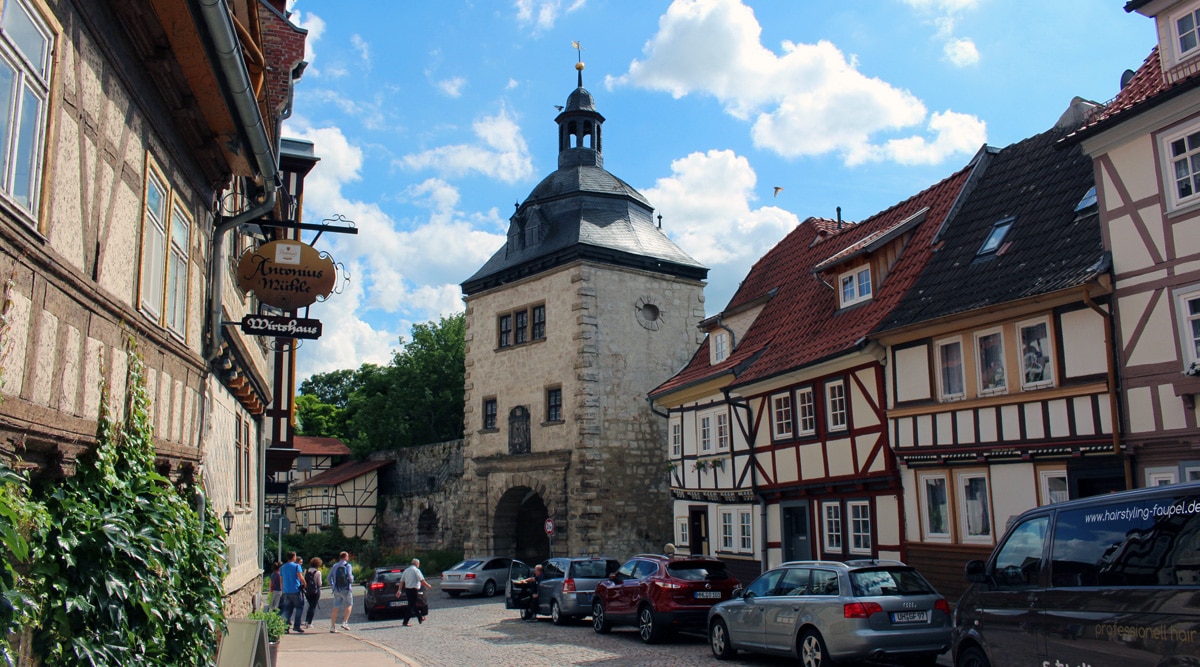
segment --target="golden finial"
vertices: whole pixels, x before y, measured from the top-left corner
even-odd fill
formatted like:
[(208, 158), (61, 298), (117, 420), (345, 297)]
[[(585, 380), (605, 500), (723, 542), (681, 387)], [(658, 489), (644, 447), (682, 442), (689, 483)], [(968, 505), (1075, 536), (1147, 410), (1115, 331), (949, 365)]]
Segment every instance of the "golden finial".
[(584, 68), (584, 64), (582, 61), (581, 52), (585, 48), (581, 46), (581, 42), (577, 40), (572, 40), (571, 44), (573, 48), (577, 49), (577, 63), (575, 67), (578, 71), (582, 71)]

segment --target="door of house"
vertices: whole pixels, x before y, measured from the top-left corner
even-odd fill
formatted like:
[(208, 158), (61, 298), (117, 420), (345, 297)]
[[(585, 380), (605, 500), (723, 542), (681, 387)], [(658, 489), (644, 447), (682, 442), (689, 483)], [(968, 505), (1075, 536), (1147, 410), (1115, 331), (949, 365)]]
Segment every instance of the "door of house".
[(812, 559), (812, 552), (810, 538), (809, 505), (807, 501), (800, 501), (782, 506), (782, 513), (783, 557), (784, 561), (807, 560)]
[(688, 519), (689, 523), (689, 541), (688, 548), (691, 555), (708, 554), (708, 524), (707, 520), (708, 512), (707, 506), (690, 506)]

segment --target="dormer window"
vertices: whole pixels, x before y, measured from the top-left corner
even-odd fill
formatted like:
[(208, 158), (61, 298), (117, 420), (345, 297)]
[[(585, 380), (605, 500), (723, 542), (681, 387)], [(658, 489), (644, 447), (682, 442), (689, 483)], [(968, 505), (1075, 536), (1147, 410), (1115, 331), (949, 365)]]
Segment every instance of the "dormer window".
[(1175, 61), (1179, 62), (1200, 52), (1200, 9), (1193, 4), (1185, 13), (1172, 17), (1176, 49)]
[(729, 332), (721, 331), (713, 334), (713, 363), (718, 363), (725, 360), (729, 355)]
[(1001, 246), (1013, 224), (1015, 217), (1008, 217), (995, 223), (987, 237), (977, 253), (979, 256), (995, 254)]
[(863, 266), (839, 276), (841, 303), (842, 308), (870, 299), (872, 295), (871, 273), (870, 266)]

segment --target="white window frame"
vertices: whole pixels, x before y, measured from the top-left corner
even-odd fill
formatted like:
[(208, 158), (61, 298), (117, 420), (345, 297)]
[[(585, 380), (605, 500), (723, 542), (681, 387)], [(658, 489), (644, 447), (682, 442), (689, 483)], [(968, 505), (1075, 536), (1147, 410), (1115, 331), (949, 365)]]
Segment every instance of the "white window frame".
[[(937, 387), (940, 401), (948, 402), (965, 399), (965, 351), (961, 335), (956, 337), (942, 339), (935, 342), (934, 346)], [(947, 367), (943, 365), (942, 349), (957, 345), (959, 352), (958, 379), (960, 392), (952, 392), (947, 389), (945, 379)]]
[(847, 513), (849, 520), (849, 554), (871, 554), (873, 546), (870, 502), (866, 500), (853, 500), (846, 503)]
[(712, 450), (712, 440), (711, 415), (703, 415), (698, 420), (698, 439), (701, 452), (707, 452)]
[[(849, 407), (845, 380), (833, 380), (825, 383), (825, 388), (827, 427), (827, 431), (844, 431), (848, 429), (849, 415)], [(836, 386), (837, 392), (833, 391)]]
[[(1018, 361), (1020, 368), (1021, 389), (1035, 389), (1055, 386), (1054, 366), (1055, 362), (1051, 325), (1048, 316), (1017, 322), (1017, 340), (1019, 348)], [(1025, 344), (1025, 331), (1040, 326), (1045, 327), (1044, 349), (1037, 351), (1030, 351)], [(1042, 379), (1027, 381), (1027, 376), (1029, 372), (1028, 364), (1034, 363), (1033, 354), (1040, 354), (1040, 360), (1042, 364)]]
[(671, 423), (671, 458), (678, 458), (682, 456), (682, 424), (680, 420), (676, 420)]
[(734, 527), (735, 523), (734, 510), (727, 508), (718, 509), (718, 519), (720, 546), (721, 551), (728, 552), (733, 552), (735, 548), (735, 536)]
[(712, 363), (719, 363), (725, 360), (729, 355), (729, 336), (727, 331), (719, 331), (714, 333), (712, 337), (713, 345), (713, 359)]
[(1184, 467), (1184, 482), (1191, 482), (1200, 481), (1200, 466), (1189, 465)]
[[(1169, 52), (1171, 64), (1176, 64), (1200, 54), (1200, 4), (1189, 3), (1180, 10), (1168, 15), (1168, 29), (1170, 36)], [(1193, 24), (1190, 32), (1197, 44), (1185, 50), (1181, 42), (1183, 35), (1179, 29), (1179, 21), (1190, 14)]]
[(737, 510), (738, 528), (738, 540), (737, 551), (740, 553), (753, 553), (753, 516), (751, 510), (747, 508), (742, 508)]
[(780, 440), (794, 437), (794, 421), (791, 394), (776, 394), (771, 397), (771, 422), (773, 439)]
[[(977, 385), (980, 396), (998, 395), (1007, 393), (1009, 385), (1008, 381), (1005, 349), (1004, 332), (1002, 327), (998, 327), (980, 331), (974, 333), (975, 368), (977, 379)], [(980, 346), (982, 341), (992, 336), (998, 336), (1000, 356), (999, 377), (1001, 384), (992, 386), (988, 386), (985, 381), (985, 370), (983, 366), (983, 354)]]
[[(932, 473), (918, 475), (919, 497), (922, 521), (922, 528), (924, 539), (930, 542), (952, 542), (952, 533), (953, 519), (951, 513), (951, 500), (950, 483), (945, 473)], [(944, 531), (936, 531), (932, 521), (929, 491), (929, 485), (930, 481), (940, 481), (943, 496), (941, 510), (943, 514), (941, 521)]]
[(1169, 485), (1178, 483), (1178, 468), (1174, 466), (1169, 467), (1162, 467), (1146, 468), (1145, 473), (1146, 487), (1151, 487)]
[(719, 451), (727, 451), (730, 447), (729, 415), (725, 412), (719, 412), (715, 415), (716, 419), (716, 449)]
[[(1039, 486), (1041, 494), (1040, 505), (1046, 505), (1064, 501), (1069, 499), (1069, 488), (1067, 471), (1064, 469), (1056, 469), (1052, 470), (1039, 470)], [(1064, 486), (1064, 492), (1065, 496), (1061, 498), (1054, 498), (1054, 491), (1049, 487), (1052, 480), (1061, 480)]]
[[(0, 65), (11, 70), (13, 99), (9, 100), (9, 106), (0, 112), (12, 120), (10, 136), (0, 136), (0, 164), (7, 166), (7, 170), (0, 174), (0, 193), (30, 217), (30, 221), (36, 228), (41, 196), (41, 184), (45, 163), (45, 145), (49, 123), (48, 111), (53, 70), (57, 25), (51, 25), (36, 3), (25, 0), (7, 0), (3, 5), (2, 22), (0, 26)], [(39, 53), (26, 53), (11, 36), (7, 28), (11, 11), (19, 11), (42, 41)]]
[(1200, 340), (1194, 336), (1191, 326), (1193, 321), (1200, 321), (1200, 313), (1196, 316), (1191, 316), (1188, 310), (1188, 302), (1194, 300), (1200, 300), (1200, 284), (1178, 288), (1174, 290), (1176, 316), (1180, 346), (1182, 353), (1183, 370), (1186, 370), (1193, 363), (1200, 363), (1200, 356), (1196, 349), (1200, 344)]
[(836, 501), (821, 502), (821, 527), (823, 550), (827, 553), (843, 553), (843, 536), (841, 503)]
[(192, 218), (180, 203), (178, 197), (173, 197), (165, 275), (166, 281), (164, 286), (166, 299), (164, 308), (163, 323), (170, 331), (182, 339), (186, 339), (188, 312), (190, 269), (190, 245), (193, 222)]
[[(190, 288), (190, 245), (193, 220), (163, 172), (148, 154), (142, 194), (143, 229), (139, 290), (139, 308), (144, 315), (179, 339), (186, 341)], [(161, 197), (157, 207), (152, 206), (150, 194), (152, 189)]]
[(676, 517), (677, 541), (677, 545), (681, 546), (690, 544), (689, 535), (689, 523), (687, 517)]
[(812, 387), (806, 387), (796, 391), (797, 418), (796, 426), (798, 436), (810, 436), (816, 434), (815, 396)]
[[(965, 472), (956, 475), (957, 496), (959, 511), (959, 528), (963, 543), (989, 544), (993, 542), (995, 531), (995, 524), (992, 511), (993, 506), (990, 481), (986, 472)], [(983, 480), (984, 504), (982, 513), (976, 518), (967, 496), (967, 489), (970, 483), (975, 480)], [(972, 528), (972, 520), (985, 522)], [(986, 533), (982, 530), (986, 525)]]
[(838, 274), (838, 291), (841, 309), (849, 306), (869, 300), (873, 298), (873, 288), (870, 264), (857, 267), (849, 271)]
[(1200, 204), (1200, 186), (1197, 182), (1200, 178), (1200, 170), (1188, 172), (1188, 176), (1191, 180), (1193, 193), (1180, 197), (1175, 167), (1176, 156), (1172, 155), (1172, 143), (1181, 140), (1185, 142), (1185, 151), (1181, 158), (1190, 165), (1192, 157), (1200, 155), (1200, 147), (1191, 150), (1187, 149), (1186, 143), (1189, 136), (1200, 133), (1200, 122), (1192, 122), (1158, 136), (1158, 143), (1162, 173), (1162, 188), (1166, 195), (1167, 212), (1179, 211)]

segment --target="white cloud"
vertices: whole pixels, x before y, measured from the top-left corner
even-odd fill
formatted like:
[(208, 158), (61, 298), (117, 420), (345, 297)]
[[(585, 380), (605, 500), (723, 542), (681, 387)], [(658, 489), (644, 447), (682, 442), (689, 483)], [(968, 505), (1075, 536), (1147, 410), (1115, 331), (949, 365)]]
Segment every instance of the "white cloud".
[(319, 249), (327, 252), (342, 265), (349, 280), (324, 303), (313, 305), (310, 315), (325, 322), (322, 339), (306, 342), (298, 358), (299, 376), (342, 368), (356, 368), (363, 363), (386, 363), (413, 322), (425, 322), (463, 310), (459, 283), (469, 276), (464, 268), (481, 266), (504, 241), (505, 222), (495, 208), (478, 214), (459, 211), (459, 191), (447, 182), (432, 178), (402, 190), (401, 197), (427, 215), (397, 222), (374, 203), (346, 198), (344, 188), (362, 178), (363, 152), (336, 127), (312, 128), (301, 115), (290, 120), (285, 134), (313, 142), (321, 159), (305, 180), (306, 222), (318, 221), (338, 214), (353, 222), (359, 231), (356, 235), (329, 233), (322, 236)]
[(726, 264), (737, 268), (733, 284), (742, 279), (750, 264), (799, 223), (795, 214), (773, 206), (753, 208), (757, 176), (746, 158), (728, 150), (711, 150), (705, 153), (697, 152), (671, 162), (671, 177), (658, 179), (655, 185), (643, 193), (663, 216), (663, 228), (682, 249), (712, 270)]
[(506, 183), (516, 183), (533, 175), (532, 161), (520, 128), (510, 116), (505, 106), (496, 115), (483, 117), (473, 123), (473, 130), (478, 141), (473, 144), (460, 144), (443, 146), (404, 156), (400, 161), (403, 166), (417, 170), (431, 169), (445, 176), (460, 176), (474, 171)]
[(466, 79), (462, 77), (451, 77), (453, 78), (442, 80), (435, 83), (436, 87), (449, 97), (456, 98), (461, 96), (463, 87), (466, 85)]
[[(893, 141), (905, 141), (907, 159), (925, 161), (944, 158), (944, 147), (958, 145), (954, 137), (939, 137), (936, 132), (953, 129), (945, 123), (926, 122), (927, 109), (912, 93), (858, 72), (856, 61), (825, 40), (814, 44), (783, 43), (781, 56), (761, 44), (761, 27), (751, 9), (737, 0), (675, 0), (660, 19), (658, 31), (644, 47), (646, 59), (633, 61), (625, 75), (607, 78), (608, 87), (625, 84), (669, 92), (677, 98), (693, 93), (714, 95), (733, 117), (753, 121), (752, 136), (756, 146), (789, 157), (839, 153), (848, 165), (901, 154), (886, 147)], [(883, 139), (878, 136), (922, 126), (935, 135)], [(922, 146), (930, 151), (923, 157), (911, 154)]]
[(974, 42), (968, 39), (964, 39), (952, 38), (945, 43), (944, 48), (947, 59), (953, 64), (958, 67), (963, 67), (973, 65), (979, 62), (980, 55)]
[(587, 0), (574, 0), (563, 10), (561, 0), (517, 0), (514, 4), (517, 10), (516, 18), (520, 26), (534, 25), (535, 31), (544, 31), (552, 28), (560, 15), (577, 11), (585, 6)]
[(368, 43), (358, 34), (351, 35), (351, 44), (355, 51), (357, 51), (364, 66), (368, 68), (370, 67), (371, 63), (370, 51)]
[(296, 12), (292, 16), (292, 21), (299, 27), (308, 31), (305, 43), (305, 60), (310, 64), (304, 72), (313, 76), (320, 76), (319, 70), (313, 67), (316, 57), (316, 46), (323, 35), (326, 25), (324, 21), (317, 14)]

